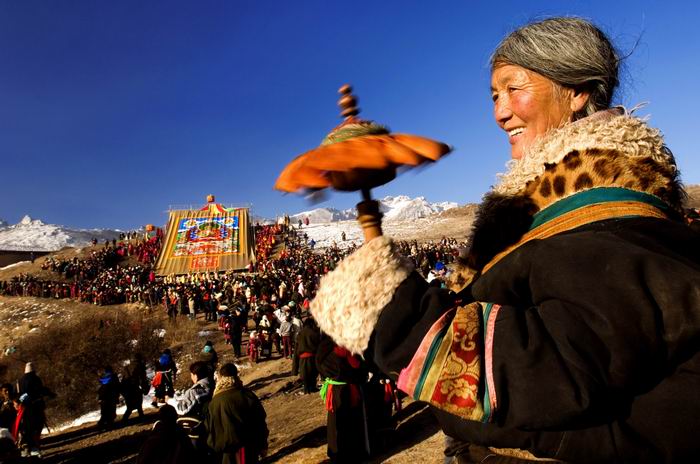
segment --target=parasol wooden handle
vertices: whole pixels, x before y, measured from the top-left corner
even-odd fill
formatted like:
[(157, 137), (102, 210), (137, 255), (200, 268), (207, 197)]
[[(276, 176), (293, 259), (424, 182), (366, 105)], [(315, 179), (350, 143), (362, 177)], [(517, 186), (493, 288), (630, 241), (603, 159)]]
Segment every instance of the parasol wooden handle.
[(361, 226), (363, 231), (365, 242), (366, 243), (375, 238), (383, 235), (381, 224), (381, 220), (383, 215), (380, 211), (380, 205), (378, 201), (372, 200), (368, 189), (362, 189), (363, 201), (356, 205), (358, 214), (357, 219)]

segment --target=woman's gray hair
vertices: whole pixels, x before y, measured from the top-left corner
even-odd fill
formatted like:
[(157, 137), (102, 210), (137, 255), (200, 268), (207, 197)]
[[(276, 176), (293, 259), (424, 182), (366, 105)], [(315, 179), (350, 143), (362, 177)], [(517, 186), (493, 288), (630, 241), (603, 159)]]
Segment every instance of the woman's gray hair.
[(590, 96), (587, 103), (582, 110), (574, 114), (574, 119), (578, 119), (610, 107), (614, 92), (619, 83), (618, 72), (620, 58), (607, 36), (597, 27), (587, 20), (573, 17), (556, 17), (526, 25), (509, 34), (498, 46), (490, 60), (492, 70), (500, 65), (509, 64), (517, 65), (535, 72), (548, 78), (561, 86), (589, 92)]

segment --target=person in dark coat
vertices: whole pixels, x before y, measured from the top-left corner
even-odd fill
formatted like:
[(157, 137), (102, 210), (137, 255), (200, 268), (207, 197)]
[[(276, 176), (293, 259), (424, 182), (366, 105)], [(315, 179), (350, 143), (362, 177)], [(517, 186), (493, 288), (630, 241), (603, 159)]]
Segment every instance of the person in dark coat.
[(267, 452), (268, 429), (266, 423), (266, 413), (260, 401), (252, 391), (244, 387), (239, 379), (236, 366), (231, 363), (225, 363), (217, 373), (216, 385), (213, 397), (209, 405), (205, 424), (208, 435), (207, 444), (217, 455), (217, 462), (224, 464), (233, 464), (243, 462), (247, 464), (255, 464), (259, 462), (259, 458), (265, 456)]
[(318, 371), (316, 365), (316, 354), (320, 340), (320, 331), (313, 318), (309, 317), (304, 322), (301, 330), (297, 338), (296, 346), (294, 353), (292, 375), (300, 375), (304, 386), (304, 394), (312, 393), (317, 391), (317, 387)]
[(23, 456), (41, 456), (40, 447), (40, 440), (41, 432), (46, 424), (45, 407), (44, 397), (54, 398), (55, 394), (45, 387), (41, 379), (36, 373), (32, 363), (28, 362), (25, 366), (25, 373), (17, 383), (17, 402), (19, 406), (13, 432)]
[(158, 420), (154, 425), (152, 431), (140, 449), (136, 464), (187, 464), (199, 462), (193, 446), (189, 438), (185, 432), (177, 423), (177, 413), (174, 407), (166, 404), (159, 409), (158, 414)]
[[(508, 134), (513, 162), (479, 207), (473, 227), (468, 265), (458, 292), (429, 286), (398, 251), (395, 243), (369, 224), (368, 241), (322, 280), (311, 310), (321, 329), (351, 351), (372, 360), (408, 394), (431, 405), (445, 433), (461, 444), (460, 462), (471, 462), (483, 453), (516, 452), (528, 458), (547, 458), (567, 462), (622, 462), (649, 463), (698, 461), (700, 420), (700, 249), (697, 235), (682, 221), (684, 192), (676, 163), (659, 130), (623, 109), (610, 107), (618, 81), (619, 56), (603, 31), (584, 19), (552, 18), (526, 25), (506, 37), (492, 56), (492, 97), (497, 124)], [(606, 69), (606, 79), (593, 69)]]
[(367, 380), (368, 370), (359, 357), (353, 355), (346, 349), (335, 344), (332, 339), (325, 334), (321, 334), (319, 345), (316, 356), (316, 364), (321, 377), (325, 380), (320, 393), (324, 400), (327, 412), (327, 453), (332, 463), (359, 463), (370, 455), (368, 431), (362, 389)]
[(247, 314), (244, 308), (241, 304), (236, 304), (233, 309), (233, 311), (229, 318), (230, 323), (229, 330), (230, 340), (234, 354), (237, 358), (241, 357), (242, 332), (247, 322)]
[(165, 349), (159, 358), (156, 363), (156, 373), (152, 381), (152, 384), (154, 388), (154, 399), (151, 406), (157, 407), (158, 403), (161, 402), (165, 403), (168, 397), (173, 397), (174, 393), (174, 385), (177, 368), (170, 349)]
[(125, 402), (126, 408), (121, 420), (126, 422), (134, 410), (138, 411), (139, 418), (143, 418), (144, 414), (142, 406), (143, 400), (142, 380), (138, 371), (138, 366), (134, 366), (135, 369), (127, 369), (125, 374), (120, 384), (121, 392)]
[(100, 384), (97, 393), (100, 406), (100, 418), (97, 424), (100, 427), (108, 427), (112, 426), (116, 417), (116, 410), (121, 388), (118, 376), (113, 372), (112, 367), (108, 366), (104, 368), (103, 373), (98, 380)]

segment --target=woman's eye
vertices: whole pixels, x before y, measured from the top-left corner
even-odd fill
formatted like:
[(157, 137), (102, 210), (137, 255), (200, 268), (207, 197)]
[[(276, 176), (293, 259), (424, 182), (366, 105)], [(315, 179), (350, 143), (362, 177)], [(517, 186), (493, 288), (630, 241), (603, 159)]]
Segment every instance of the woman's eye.
[(495, 102), (498, 100), (498, 94), (492, 94), (492, 101)]

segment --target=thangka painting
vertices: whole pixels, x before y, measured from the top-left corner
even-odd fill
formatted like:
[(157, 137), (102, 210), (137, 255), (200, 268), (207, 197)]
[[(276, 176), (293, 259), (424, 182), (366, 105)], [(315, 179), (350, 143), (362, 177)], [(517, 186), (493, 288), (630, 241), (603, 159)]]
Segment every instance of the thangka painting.
[(182, 257), (231, 254), (239, 252), (239, 220), (238, 215), (233, 216), (184, 218), (178, 222), (177, 234), (173, 249), (172, 257)]

